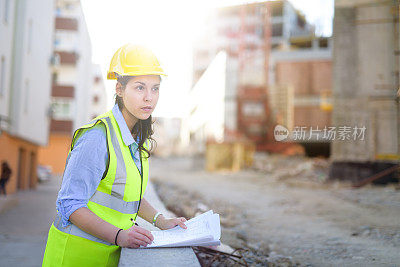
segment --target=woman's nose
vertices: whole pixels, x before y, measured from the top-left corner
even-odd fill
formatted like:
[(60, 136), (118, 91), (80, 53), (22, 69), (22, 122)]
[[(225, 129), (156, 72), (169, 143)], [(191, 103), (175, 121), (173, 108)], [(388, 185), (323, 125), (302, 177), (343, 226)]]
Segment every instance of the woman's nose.
[(152, 99), (152, 97), (151, 92), (147, 91), (146, 92), (144, 98), (145, 101), (149, 101), (149, 103)]

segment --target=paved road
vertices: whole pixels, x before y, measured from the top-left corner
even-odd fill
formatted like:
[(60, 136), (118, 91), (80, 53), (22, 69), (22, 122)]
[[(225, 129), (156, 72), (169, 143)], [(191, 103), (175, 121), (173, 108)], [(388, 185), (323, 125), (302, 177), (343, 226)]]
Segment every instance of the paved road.
[(56, 213), (56, 200), (61, 180), (61, 176), (58, 176), (43, 184), (39, 184), (36, 190), (31, 190), (21, 191), (13, 195), (7, 196), (6, 200), (3, 196), (0, 200), (0, 266), (41, 266), (43, 256), (47, 238), (48, 231)]

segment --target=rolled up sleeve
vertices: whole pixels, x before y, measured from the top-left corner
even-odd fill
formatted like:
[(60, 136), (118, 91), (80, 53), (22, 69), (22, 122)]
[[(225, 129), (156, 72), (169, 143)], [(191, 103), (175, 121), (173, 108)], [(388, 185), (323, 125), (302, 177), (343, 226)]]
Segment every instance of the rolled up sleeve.
[(101, 125), (97, 125), (83, 134), (76, 142), (74, 148), (70, 153), (70, 157), (65, 167), (63, 179), (56, 203), (57, 209), (62, 221), (62, 226), (65, 227), (71, 224), (69, 217), (73, 212), (82, 207), (86, 207), (89, 200), (96, 190), (100, 182), (107, 165), (108, 157), (107, 145), (105, 129)]

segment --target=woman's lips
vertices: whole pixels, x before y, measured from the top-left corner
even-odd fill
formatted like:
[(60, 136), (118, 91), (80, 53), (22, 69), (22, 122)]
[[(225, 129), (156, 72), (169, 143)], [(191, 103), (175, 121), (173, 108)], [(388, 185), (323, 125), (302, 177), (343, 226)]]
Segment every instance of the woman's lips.
[(145, 107), (146, 108), (140, 108), (146, 112), (150, 112), (152, 109), (153, 108), (149, 108)]

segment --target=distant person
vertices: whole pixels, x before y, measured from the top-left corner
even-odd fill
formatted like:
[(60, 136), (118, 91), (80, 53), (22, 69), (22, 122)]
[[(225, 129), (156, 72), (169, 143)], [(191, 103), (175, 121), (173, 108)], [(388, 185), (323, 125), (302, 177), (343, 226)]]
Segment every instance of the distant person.
[(112, 58), (107, 78), (117, 80), (115, 89), (116, 95), (114, 107), (76, 130), (73, 136), (65, 167), (61, 186), (56, 203), (57, 215), (49, 230), (42, 266), (118, 266), (121, 248), (137, 248), (151, 244), (154, 238), (151, 232), (137, 225), (137, 215), (163, 230), (179, 226), (186, 229), (185, 218), (166, 218), (151, 205), (143, 196), (148, 181), (150, 153), (153, 149), (152, 140), (152, 114), (158, 102), (161, 79), (160, 75), (165, 75), (155, 55), (145, 47), (127, 44), (118, 49)]
[(0, 195), (2, 192), (5, 196), (6, 194), (6, 185), (9, 180), (12, 173), (12, 171), (7, 162), (3, 160), (2, 165), (0, 181)]

